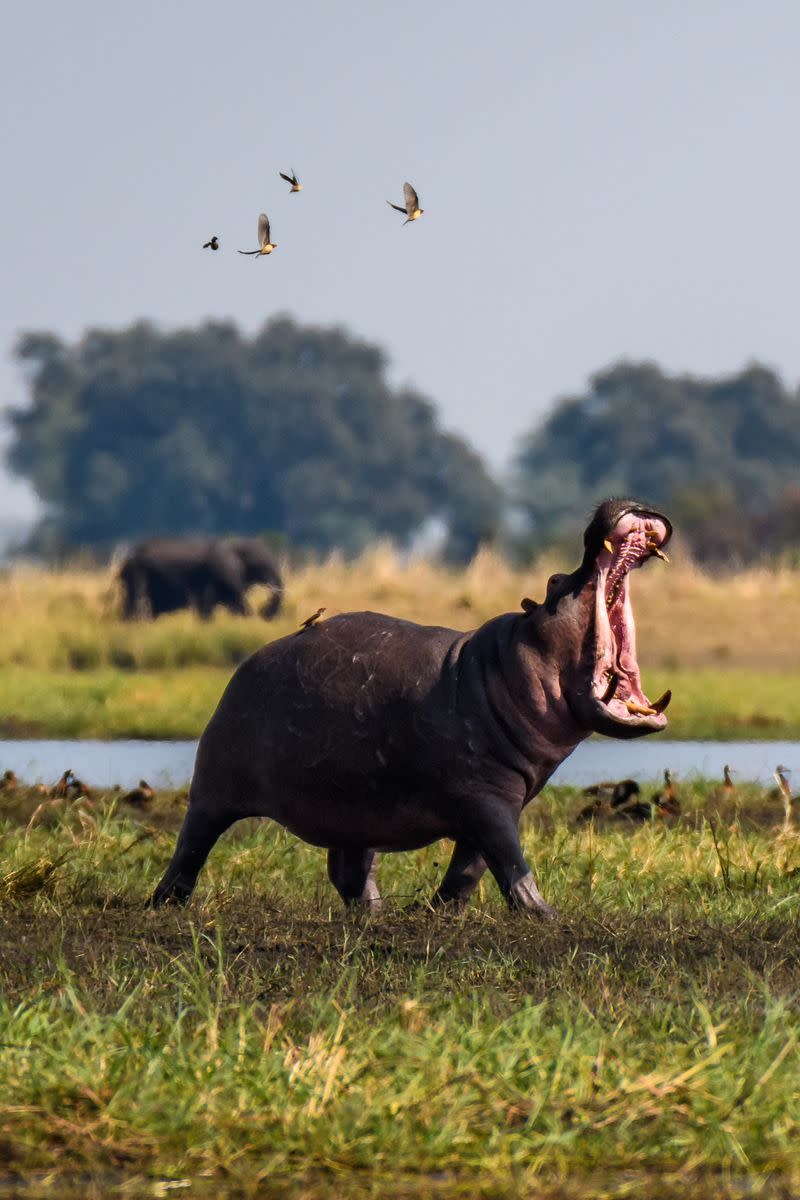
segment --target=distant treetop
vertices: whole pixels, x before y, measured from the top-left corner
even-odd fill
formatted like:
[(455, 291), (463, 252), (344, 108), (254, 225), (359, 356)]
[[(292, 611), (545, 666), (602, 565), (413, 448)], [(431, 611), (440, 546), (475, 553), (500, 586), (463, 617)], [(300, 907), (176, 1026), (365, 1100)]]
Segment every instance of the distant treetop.
[(585, 393), (560, 400), (546, 420), (526, 436), (515, 462), (515, 501), (528, 517), (532, 546), (574, 536), (599, 498), (628, 494), (664, 507), (699, 559), (706, 561), (748, 560), (768, 553), (800, 548), (800, 511), (797, 494), (800, 480), (800, 401), (771, 370), (757, 364), (729, 377), (719, 379), (668, 375), (651, 363), (622, 363), (593, 376)]
[(339, 329), (302, 326), (287, 317), (277, 317), (248, 339), (229, 323), (212, 322), (198, 328), (164, 332), (143, 321), (123, 330), (89, 329), (77, 344), (67, 344), (50, 332), (28, 332), (20, 338), (15, 351), (30, 383), (31, 404), (10, 411), (13, 440), (8, 454), (11, 469), (28, 479), (48, 509), (33, 542), (57, 550), (77, 546), (106, 548), (116, 542), (157, 534), (273, 532), (292, 544), (325, 551), (337, 546), (353, 554), (374, 538), (389, 536), (404, 544), (427, 519), (438, 516), (448, 525), (448, 553), (457, 558), (469, 557), (481, 539), (494, 535), (500, 515), (501, 495), (480, 457), (461, 439), (440, 429), (433, 405), (416, 391), (388, 386), (384, 351)]

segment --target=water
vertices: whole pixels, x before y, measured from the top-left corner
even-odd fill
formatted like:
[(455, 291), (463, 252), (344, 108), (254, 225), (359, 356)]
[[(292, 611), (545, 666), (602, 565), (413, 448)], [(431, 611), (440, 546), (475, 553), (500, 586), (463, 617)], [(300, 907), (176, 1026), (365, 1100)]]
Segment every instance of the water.
[(92, 786), (100, 788), (118, 784), (124, 788), (134, 787), (143, 777), (154, 787), (182, 787), (191, 777), (197, 743), (193, 741), (154, 741), (136, 740), (104, 741), (82, 740), (0, 740), (0, 770), (12, 769), (24, 782), (52, 784), (68, 768), (74, 770), (77, 776)]
[[(668, 741), (650, 738), (626, 742), (595, 738), (583, 744), (560, 766), (552, 781), (581, 787), (601, 779), (631, 777), (643, 780), (659, 780), (666, 766), (680, 779), (698, 775), (720, 778), (724, 764), (729, 764), (737, 778), (768, 783), (777, 764), (800, 768), (800, 742), (732, 742)], [(53, 783), (67, 767), (96, 788), (118, 784), (126, 788), (135, 786), (142, 777), (155, 787), (182, 787), (191, 776), (197, 742), (191, 741), (77, 741), (0, 741), (0, 771), (11, 768), (25, 782)]]

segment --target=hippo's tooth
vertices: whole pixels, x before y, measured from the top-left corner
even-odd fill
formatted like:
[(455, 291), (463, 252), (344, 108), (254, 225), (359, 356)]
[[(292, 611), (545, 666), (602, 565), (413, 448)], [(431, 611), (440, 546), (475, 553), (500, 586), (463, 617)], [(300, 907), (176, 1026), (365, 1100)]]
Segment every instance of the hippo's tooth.
[(629, 713), (636, 715), (654, 715), (656, 711), (652, 706), (645, 706), (631, 700), (627, 700), (625, 705)]
[(651, 553), (666, 563), (670, 562), (668, 557), (658, 544), (652, 542), (648, 542), (647, 547)]
[(610, 674), (607, 687), (601, 698), (601, 702), (604, 704), (608, 704), (613, 697), (619, 684), (620, 678), (618, 673), (614, 672)]
[(614, 552), (614, 547), (612, 543), (609, 539), (605, 539), (603, 543), (604, 547), (608, 551), (613, 554)]
[(651, 707), (656, 713), (660, 713), (664, 712), (671, 702), (672, 694), (670, 689), (668, 689), (656, 700), (651, 702)]

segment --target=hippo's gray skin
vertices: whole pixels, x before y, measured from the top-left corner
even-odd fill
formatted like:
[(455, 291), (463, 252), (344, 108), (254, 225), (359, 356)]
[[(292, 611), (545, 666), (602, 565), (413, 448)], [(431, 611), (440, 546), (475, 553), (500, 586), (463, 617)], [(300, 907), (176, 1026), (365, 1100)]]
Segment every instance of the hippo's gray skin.
[(376, 852), (416, 849), (444, 837), (456, 841), (452, 859), (434, 898), (437, 903), (466, 901), (488, 866), (510, 905), (551, 916), (521, 850), (518, 829), (521, 811), (575, 747), (593, 731), (625, 739), (664, 729), (668, 694), (652, 706), (640, 689), (628, 572), (659, 551), (672, 534), (667, 518), (630, 500), (602, 503), (586, 531), (584, 560), (573, 574), (552, 576), (542, 605), (526, 601), (525, 612), (498, 616), (471, 633), (420, 625), (367, 611), (341, 615), (264, 646), (237, 669), (200, 741), (188, 809), (173, 858), (151, 901), (186, 900), (215, 841), (238, 818), (271, 817), (311, 844), (328, 848), (328, 874), (345, 902), (377, 902)]

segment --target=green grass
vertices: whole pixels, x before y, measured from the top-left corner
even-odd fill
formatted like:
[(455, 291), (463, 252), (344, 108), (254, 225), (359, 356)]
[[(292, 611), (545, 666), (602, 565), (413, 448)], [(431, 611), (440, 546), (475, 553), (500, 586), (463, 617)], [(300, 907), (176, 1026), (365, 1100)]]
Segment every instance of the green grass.
[(234, 669), (191, 667), (180, 671), (140, 672), (131, 673), (105, 669), (88, 673), (36, 671), (25, 668), (10, 668), (0, 671), (0, 736), (26, 738), (48, 737), (117, 739), (124, 738), (190, 738), (199, 736), (212, 713)]
[[(234, 668), (193, 667), (169, 671), (124, 672), (107, 669), (89, 672), (42, 671), (21, 667), (0, 668), (0, 735), (7, 737), (122, 738), (191, 738), (200, 736)], [(800, 671), (781, 673), (742, 668), (726, 669), (709, 667), (693, 669), (679, 668), (644, 671), (644, 682), (652, 697), (671, 687), (674, 694), (666, 737), (681, 739), (759, 740), (800, 738)]]
[(242, 822), (217, 845), (187, 910), (145, 911), (143, 903), (170, 857), (182, 803), (166, 794), (139, 815), (113, 796), (49, 810), (27, 833), (26, 822), (41, 796), (0, 792), (0, 1158), (8, 1171), (31, 1179), (46, 1174), (59, 1195), (76, 1179), (86, 1196), (88, 1180), (206, 1180), (215, 1195), (228, 1186), (248, 1195), (302, 1181), (301, 1195), (452, 1195), (516, 1195), (545, 1186), (560, 1195), (630, 1195), (638, 1177), (647, 1196), (660, 1194), (655, 1178), (667, 1177), (685, 1195), (695, 1178), (713, 1179), (707, 1194), (725, 1195), (725, 1179), (800, 1178), (800, 893), (800, 834), (780, 831), (783, 809), (767, 792), (745, 787), (733, 803), (716, 800), (712, 786), (682, 791), (684, 816), (676, 825), (572, 830), (579, 795), (548, 788), (525, 821), (525, 845), (544, 894), (564, 915), (552, 926), (506, 912), (488, 876), (468, 910), (448, 916), (402, 906), (429, 896), (446, 863), (446, 844), (384, 859), (378, 872), (387, 907), (367, 917), (344, 914), (325, 877), (324, 854), (268, 823)]

